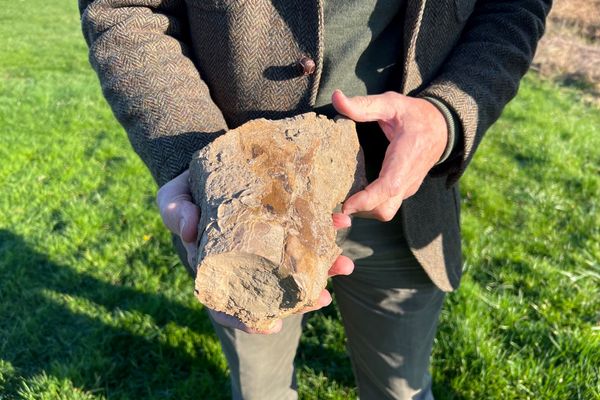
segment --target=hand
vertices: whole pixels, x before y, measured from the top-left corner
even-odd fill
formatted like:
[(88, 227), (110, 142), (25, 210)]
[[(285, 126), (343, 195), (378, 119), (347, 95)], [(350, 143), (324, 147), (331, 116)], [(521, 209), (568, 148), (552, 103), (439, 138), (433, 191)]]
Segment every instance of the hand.
[(192, 201), (188, 180), (189, 176), (189, 170), (187, 170), (162, 186), (157, 193), (157, 202), (160, 214), (164, 224), (169, 230), (180, 237), (187, 252), (187, 260), (190, 266), (195, 266), (196, 253), (197, 227), (199, 222), (200, 210)]
[[(201, 211), (192, 201), (188, 180), (190, 170), (186, 171), (161, 187), (157, 194), (157, 203), (163, 222), (169, 230), (180, 237), (187, 251), (188, 264), (194, 266), (196, 262), (196, 252), (197, 228)], [(279, 332), (282, 327), (282, 321), (277, 319), (269, 329), (264, 331), (252, 330), (235, 317), (214, 310), (208, 309), (214, 321), (224, 326), (241, 330), (248, 333), (254, 333), (267, 334)], [(354, 265), (348, 257), (339, 256), (329, 270), (329, 276), (350, 274), (353, 270)], [(325, 288), (321, 293), (316, 305), (301, 311), (303, 313), (319, 309), (330, 304), (332, 299), (330, 294)], [(336, 229), (350, 227), (350, 219), (346, 214), (333, 214), (333, 224)]]
[(433, 104), (426, 100), (408, 97), (395, 92), (387, 92), (382, 94), (349, 98), (337, 89), (332, 96), (332, 104), (338, 112), (357, 122), (377, 121), (389, 141), (379, 176), (363, 190), (355, 194), (344, 202), (342, 213), (386, 221), (392, 220), (401, 206), (403, 200), (413, 195), (419, 188), (423, 180), (432, 167), (437, 163), (446, 148), (448, 137), (447, 124), (443, 115)]

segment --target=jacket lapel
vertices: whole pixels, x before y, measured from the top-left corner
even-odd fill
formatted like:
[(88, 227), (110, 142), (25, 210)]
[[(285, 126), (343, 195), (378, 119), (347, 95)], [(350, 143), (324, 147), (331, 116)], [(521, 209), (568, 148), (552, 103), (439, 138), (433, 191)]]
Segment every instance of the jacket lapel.
[(404, 62), (403, 77), (401, 91), (404, 94), (408, 94), (417, 88), (421, 84), (422, 79), (416, 59), (416, 47), (417, 39), (419, 35), (422, 23), (426, 2), (426, 0), (407, 0), (405, 24), (404, 25)]

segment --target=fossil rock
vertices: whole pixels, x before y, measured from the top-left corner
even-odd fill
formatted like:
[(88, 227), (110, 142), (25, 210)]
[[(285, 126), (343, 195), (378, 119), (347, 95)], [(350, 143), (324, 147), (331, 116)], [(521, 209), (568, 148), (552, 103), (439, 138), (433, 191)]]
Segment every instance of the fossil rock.
[(331, 120), (312, 112), (292, 118), (275, 121), (260, 119), (251, 121), (236, 129), (231, 130), (195, 154), (190, 166), (190, 182), (194, 199), (201, 208), (199, 227), (198, 258), (195, 285), (197, 298), (208, 307), (235, 316), (252, 328), (265, 329), (276, 320), (313, 304), (326, 284), (328, 269), (341, 251), (335, 243), (336, 234), (331, 221), (332, 210), (349, 195), (364, 185), (364, 163), (353, 121), (346, 119)]

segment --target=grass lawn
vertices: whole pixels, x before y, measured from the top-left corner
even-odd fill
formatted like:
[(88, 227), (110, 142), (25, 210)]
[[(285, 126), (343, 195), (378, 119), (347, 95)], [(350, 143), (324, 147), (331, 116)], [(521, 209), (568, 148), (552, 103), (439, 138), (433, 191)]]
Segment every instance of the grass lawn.
[[(0, 324), (0, 399), (226, 399), (229, 395), (226, 363), (206, 316), (192, 294), (192, 282), (179, 264), (155, 208), (153, 183), (102, 98), (96, 78), (88, 64), (74, 1), (5, 1), (0, 9)], [(600, 111), (582, 102), (578, 91), (558, 87), (529, 75), (518, 95), (488, 135), (462, 182), (465, 274), (461, 290), (448, 296), (434, 350), (433, 370), (436, 399), (600, 399)], [(348, 399), (356, 394), (349, 362), (345, 354), (343, 330), (333, 307), (311, 316), (298, 355), (300, 394), (303, 399)]]

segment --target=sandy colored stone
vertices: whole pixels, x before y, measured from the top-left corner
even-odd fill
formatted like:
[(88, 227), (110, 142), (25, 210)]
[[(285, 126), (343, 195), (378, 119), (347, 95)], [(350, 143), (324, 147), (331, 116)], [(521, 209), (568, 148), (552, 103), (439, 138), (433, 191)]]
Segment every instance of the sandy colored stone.
[(198, 249), (197, 273), (195, 282), (196, 296), (207, 307), (235, 316), (251, 328), (264, 329), (274, 321), (315, 303), (326, 284), (328, 270), (341, 251), (335, 243), (336, 234), (331, 221), (331, 211), (351, 193), (364, 186), (364, 165), (354, 123), (347, 119), (332, 120), (314, 113), (308, 113), (292, 118), (275, 121), (262, 119), (251, 121), (236, 129), (228, 132), (194, 155), (190, 168), (190, 182), (194, 199), (201, 208)]

